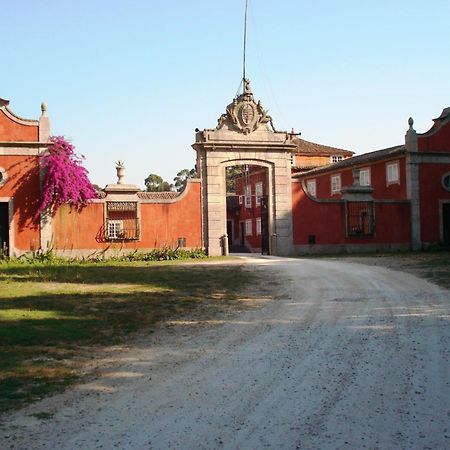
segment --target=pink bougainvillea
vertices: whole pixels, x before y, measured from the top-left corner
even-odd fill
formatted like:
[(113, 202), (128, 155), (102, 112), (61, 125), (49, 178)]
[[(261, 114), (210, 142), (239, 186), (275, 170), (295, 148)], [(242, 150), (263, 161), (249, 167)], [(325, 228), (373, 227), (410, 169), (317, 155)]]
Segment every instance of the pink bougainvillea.
[(67, 203), (75, 207), (80, 207), (86, 204), (89, 200), (97, 197), (95, 189), (87, 176), (88, 172), (82, 165), (82, 158), (75, 153), (74, 146), (61, 136), (54, 136), (50, 138), (51, 144), (47, 152), (41, 156), (41, 166), (44, 172), (44, 176), (41, 201), (38, 209), (37, 214), (47, 211), (53, 213), (63, 204)]

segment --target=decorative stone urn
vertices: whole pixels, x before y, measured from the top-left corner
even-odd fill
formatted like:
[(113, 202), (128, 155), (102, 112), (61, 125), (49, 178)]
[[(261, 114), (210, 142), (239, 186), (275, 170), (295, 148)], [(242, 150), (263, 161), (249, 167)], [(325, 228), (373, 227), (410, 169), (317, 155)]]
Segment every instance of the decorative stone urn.
[(118, 179), (117, 184), (125, 184), (124, 178), (125, 176), (125, 169), (124, 162), (122, 161), (117, 161), (116, 166), (117, 175)]

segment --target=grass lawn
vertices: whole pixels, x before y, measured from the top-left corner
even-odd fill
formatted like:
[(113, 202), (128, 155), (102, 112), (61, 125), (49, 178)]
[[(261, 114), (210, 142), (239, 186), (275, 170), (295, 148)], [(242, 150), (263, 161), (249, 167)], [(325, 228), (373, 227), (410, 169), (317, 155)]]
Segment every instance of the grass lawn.
[(238, 264), (229, 266), (204, 264), (199, 265), (166, 263), (87, 263), (21, 264), (12, 262), (0, 264), (0, 412), (17, 407), (63, 388), (77, 379), (81, 365), (79, 361), (103, 345), (121, 343), (126, 335), (137, 331), (151, 333), (158, 323), (179, 318), (207, 319), (219, 313), (225, 313), (249, 307), (242, 295), (243, 287), (256, 283), (256, 275), (246, 271)]

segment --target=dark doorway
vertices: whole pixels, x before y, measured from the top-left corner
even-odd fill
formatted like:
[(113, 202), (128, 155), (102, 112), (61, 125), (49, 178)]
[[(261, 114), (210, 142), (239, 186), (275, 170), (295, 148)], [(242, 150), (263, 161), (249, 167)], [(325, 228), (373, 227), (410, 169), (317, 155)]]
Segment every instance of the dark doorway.
[(233, 233), (233, 223), (231, 220), (227, 220), (227, 227), (228, 245), (228, 250), (231, 251), (231, 247), (233, 243), (234, 238)]
[(261, 253), (267, 256), (270, 252), (269, 245), (269, 223), (268, 216), (268, 200), (267, 196), (261, 197)]
[(444, 245), (446, 245), (450, 246), (450, 203), (445, 203), (442, 205), (443, 231), (443, 239)]
[(7, 202), (0, 202), (0, 252), (4, 255), (9, 255), (9, 206)]

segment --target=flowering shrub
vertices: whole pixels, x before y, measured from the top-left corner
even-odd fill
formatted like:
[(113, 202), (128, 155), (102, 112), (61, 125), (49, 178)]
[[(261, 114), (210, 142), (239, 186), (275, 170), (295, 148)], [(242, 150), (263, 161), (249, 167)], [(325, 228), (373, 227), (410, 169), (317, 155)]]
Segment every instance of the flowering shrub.
[(52, 136), (50, 139), (51, 145), (46, 153), (41, 156), (41, 166), (44, 171), (43, 190), (40, 204), (36, 215), (48, 209), (51, 214), (55, 212), (62, 204), (67, 203), (73, 206), (78, 207), (83, 206), (89, 200), (97, 197), (95, 189), (87, 177), (88, 172), (82, 165), (82, 160), (85, 157), (80, 157), (75, 153), (74, 146), (61, 136)]

